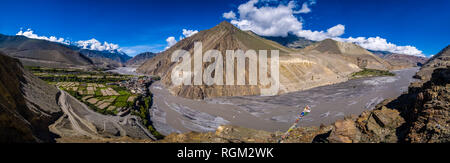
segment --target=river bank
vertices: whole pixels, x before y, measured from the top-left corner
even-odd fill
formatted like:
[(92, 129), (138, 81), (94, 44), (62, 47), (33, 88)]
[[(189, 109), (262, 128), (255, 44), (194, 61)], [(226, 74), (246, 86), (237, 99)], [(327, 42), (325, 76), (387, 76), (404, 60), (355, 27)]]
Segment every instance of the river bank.
[(150, 89), (154, 96), (154, 104), (151, 110), (151, 119), (156, 129), (166, 135), (173, 132), (179, 132), (196, 131), (200, 132), (213, 131), (220, 125), (225, 124), (237, 125), (243, 127), (269, 131), (284, 131), (292, 124), (297, 114), (306, 104), (312, 108), (312, 112), (300, 122), (299, 126), (317, 126), (321, 124), (330, 124), (337, 120), (353, 114), (357, 115), (366, 110), (373, 109), (375, 105), (384, 100), (390, 98), (394, 98), (406, 91), (410, 83), (416, 79), (412, 78), (419, 68), (412, 68), (394, 71), (396, 76), (389, 77), (376, 77), (360, 79), (356, 79), (333, 85), (314, 88), (309, 90), (289, 93), (271, 97), (257, 96), (247, 96), (225, 97), (201, 100), (193, 100), (171, 95), (165, 88), (158, 83), (153, 84)]

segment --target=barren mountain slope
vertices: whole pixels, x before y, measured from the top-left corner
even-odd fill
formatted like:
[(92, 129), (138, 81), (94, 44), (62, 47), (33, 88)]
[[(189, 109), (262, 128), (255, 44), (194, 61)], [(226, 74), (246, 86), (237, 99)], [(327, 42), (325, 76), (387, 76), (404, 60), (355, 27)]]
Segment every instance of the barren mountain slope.
[(149, 59), (150, 59), (156, 56), (157, 54), (150, 52), (143, 52), (145, 53), (141, 53), (137, 55), (131, 59), (126, 62), (126, 65), (129, 66), (139, 66)]
[(431, 75), (434, 70), (438, 68), (445, 68), (449, 66), (450, 66), (450, 45), (447, 46), (447, 47), (442, 50), (431, 58), (423, 65), (421, 69), (417, 74), (416, 76), (424, 81), (426, 81), (431, 78)]
[(24, 65), (33, 66), (39, 66), (60, 68), (73, 67), (93, 67), (93, 62), (89, 58), (61, 44), (47, 41), (45, 40), (30, 39), (23, 36), (8, 36), (0, 34), (0, 51), (2, 51), (8, 55), (21, 60)]
[[(192, 36), (182, 40), (164, 52), (147, 61), (138, 68), (138, 72), (147, 74), (158, 75), (162, 77), (162, 83), (174, 94), (188, 98), (201, 99), (207, 97), (227, 96), (250, 95), (260, 95), (260, 88), (265, 88), (260, 84), (253, 86), (249, 85), (241, 86), (207, 86), (203, 85), (199, 86), (174, 86), (171, 80), (171, 72), (175, 65), (180, 63), (171, 62), (171, 54), (176, 50), (182, 49), (189, 51), (193, 55), (195, 42), (202, 42), (203, 46), (203, 53), (212, 48), (221, 51), (225, 62), (226, 50), (234, 50), (241, 49), (245, 51), (250, 49), (257, 50), (269, 50), (269, 58), (270, 56), (270, 50), (279, 50), (280, 55), (279, 59), (280, 65), (280, 93), (296, 91), (346, 81), (348, 75), (361, 69), (357, 62), (356, 58), (367, 61), (367, 68), (373, 68), (386, 69), (383, 65), (382, 60), (362, 49), (361, 55), (350, 50), (355, 47), (347, 48), (341, 45), (343, 53), (338, 55), (326, 53), (318, 50), (300, 50), (290, 49), (279, 44), (273, 41), (267, 40), (249, 32), (245, 32), (240, 30), (228, 22), (224, 21), (212, 29), (202, 31)], [(248, 65), (245, 70), (246, 72), (246, 78), (248, 78)], [(203, 63), (202, 67), (207, 67), (209, 63)]]
[(306, 53), (313, 51), (317, 51), (322, 54), (335, 55), (336, 58), (343, 58), (348, 61), (359, 66), (360, 68), (364, 68), (384, 70), (390, 69), (390, 64), (382, 59), (363, 48), (355, 44), (351, 43), (339, 42), (331, 39), (327, 39), (309, 46), (303, 49)]
[(371, 51), (372, 53), (388, 62), (391, 66), (392, 69), (402, 69), (414, 67), (419, 67), (426, 63), (428, 60), (428, 58), (424, 57), (410, 55), (402, 54), (398, 54), (389, 52), (381, 51)]
[(56, 120), (62, 113), (57, 103), (56, 98), (58, 91), (56, 88), (47, 84), (43, 81), (35, 77), (24, 69), (19, 61), (10, 57), (0, 53), (0, 75), (2, 76), (0, 79), (0, 142), (53, 142), (53, 135), (49, 131), (48, 126)]

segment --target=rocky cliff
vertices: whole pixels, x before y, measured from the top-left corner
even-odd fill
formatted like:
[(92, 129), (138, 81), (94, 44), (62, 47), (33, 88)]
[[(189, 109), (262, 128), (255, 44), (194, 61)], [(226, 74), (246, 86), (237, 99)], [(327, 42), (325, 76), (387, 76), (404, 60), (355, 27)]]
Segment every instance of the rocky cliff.
[(24, 69), (18, 59), (15, 59), (0, 53), (0, 138), (0, 142), (6, 142), (10, 143), (19, 142), (50, 142), (54, 141), (54, 135), (50, 133), (48, 126), (61, 116), (62, 112), (57, 104), (56, 98), (58, 91), (56, 88), (47, 84), (43, 81), (35, 77)]
[(395, 99), (385, 101), (377, 106), (376, 110), (363, 112), (357, 119), (348, 119), (336, 122), (327, 140), (331, 142), (380, 142), (391, 143), (400, 142), (423, 143), (437, 143), (450, 142), (450, 128), (449, 124), (450, 118), (450, 67), (437, 69), (433, 72), (431, 80), (425, 83), (420, 87), (416, 87), (414, 83), (410, 87), (408, 93), (401, 96)]
[(429, 80), (433, 71), (438, 68), (445, 68), (449, 66), (450, 66), (450, 45), (448, 45), (448, 46), (435, 55), (431, 58), (422, 66), (421, 70), (417, 73), (416, 77), (420, 79), (425, 82)]

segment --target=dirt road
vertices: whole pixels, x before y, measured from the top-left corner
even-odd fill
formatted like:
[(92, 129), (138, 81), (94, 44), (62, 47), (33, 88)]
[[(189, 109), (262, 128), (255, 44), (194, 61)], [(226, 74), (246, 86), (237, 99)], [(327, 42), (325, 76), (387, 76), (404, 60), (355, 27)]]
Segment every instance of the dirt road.
[(141, 125), (136, 116), (128, 115), (124, 117), (117, 116), (103, 115), (94, 111), (65, 92), (60, 90), (58, 99), (58, 103), (65, 114), (53, 124), (49, 126), (50, 131), (63, 137), (82, 137), (92, 139), (102, 139), (116, 137), (122, 137), (126, 136), (131, 138), (148, 139), (156, 140), (154, 136), (142, 125)]

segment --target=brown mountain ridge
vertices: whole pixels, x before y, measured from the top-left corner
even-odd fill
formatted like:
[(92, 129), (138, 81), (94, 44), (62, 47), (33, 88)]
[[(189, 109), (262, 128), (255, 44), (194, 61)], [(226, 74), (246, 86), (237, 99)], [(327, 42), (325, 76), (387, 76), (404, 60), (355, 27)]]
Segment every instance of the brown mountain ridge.
[[(359, 71), (364, 68), (380, 69), (385, 70), (389, 68), (385, 61), (356, 45), (348, 43), (343, 43), (332, 40), (327, 40), (316, 43), (303, 49), (291, 49), (272, 41), (262, 38), (251, 32), (242, 31), (230, 23), (224, 21), (213, 28), (202, 31), (190, 37), (183, 39), (167, 50), (142, 64), (137, 70), (138, 72), (153, 75), (158, 75), (162, 77), (162, 82), (173, 94), (188, 98), (201, 99), (210, 97), (252, 95), (260, 95), (260, 88), (264, 88), (260, 84), (253, 86), (246, 85), (242, 86), (220, 86), (216, 85), (208, 86), (203, 85), (197, 86), (175, 86), (171, 81), (171, 71), (178, 63), (171, 62), (170, 57), (175, 50), (183, 49), (193, 54), (195, 42), (202, 42), (203, 46), (203, 52), (213, 49), (221, 51), (225, 61), (226, 50), (235, 50), (240, 49), (245, 51), (251, 49), (256, 51), (261, 50), (268, 50), (270, 55), (270, 50), (279, 50), (280, 76), (280, 89), (279, 93), (283, 93), (308, 89), (314, 87), (332, 84), (347, 81), (349, 74)], [(245, 70), (248, 77), (248, 66)], [(205, 67), (209, 64), (205, 63), (201, 66)]]

